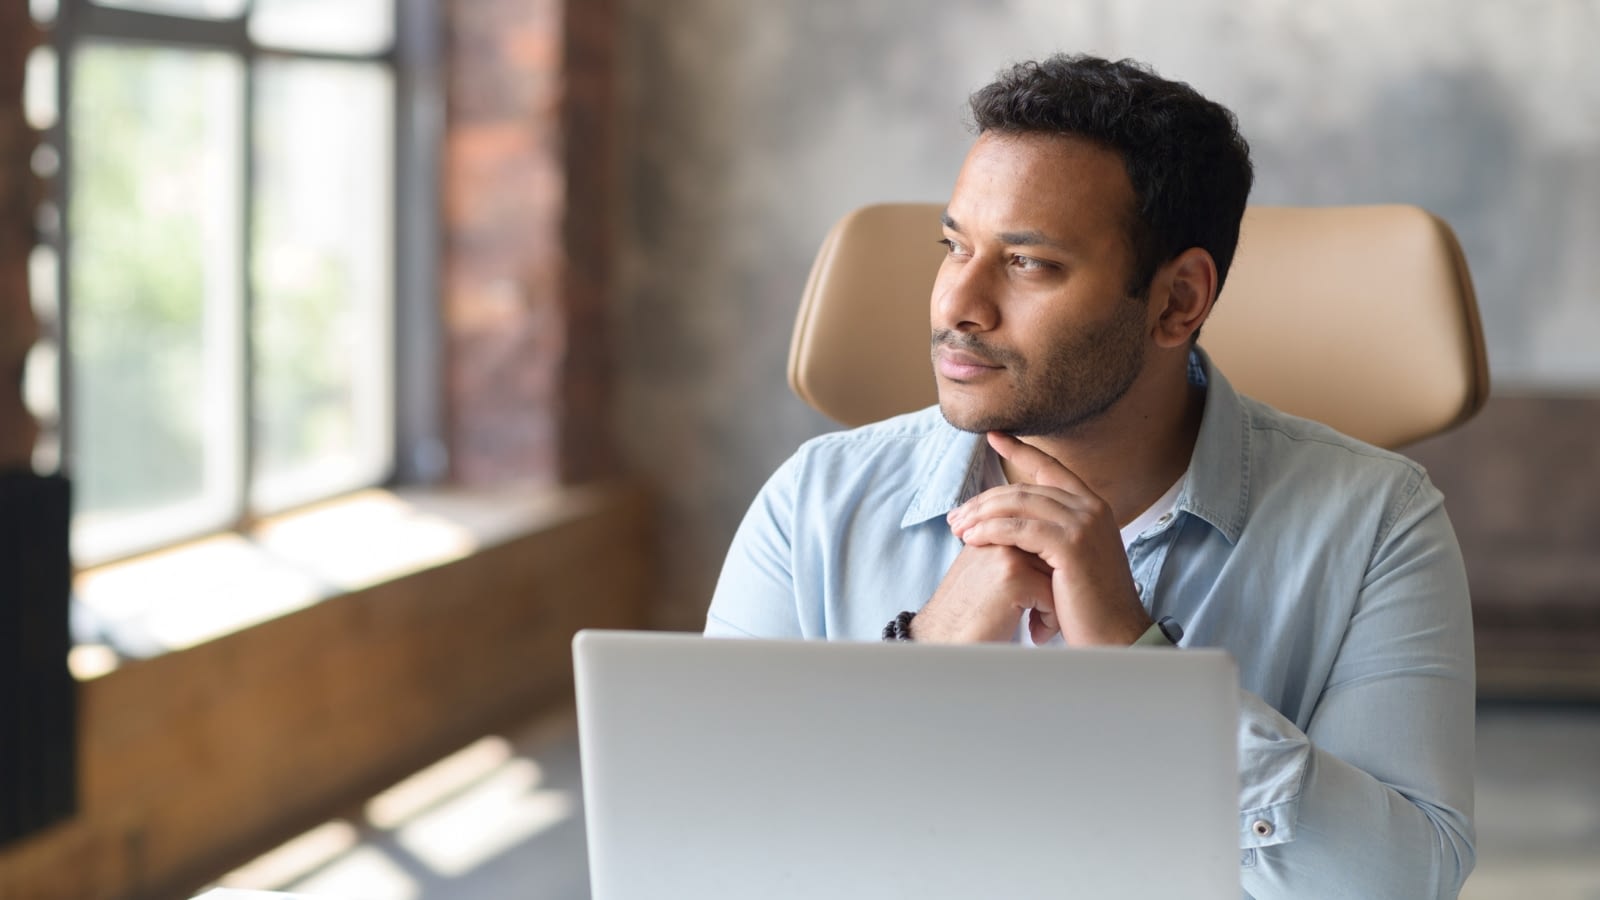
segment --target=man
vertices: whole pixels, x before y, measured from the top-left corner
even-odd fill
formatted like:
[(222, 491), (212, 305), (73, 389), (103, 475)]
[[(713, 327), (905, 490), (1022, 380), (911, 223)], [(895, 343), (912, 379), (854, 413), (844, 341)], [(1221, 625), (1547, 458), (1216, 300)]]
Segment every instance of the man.
[[(707, 634), (1115, 646), (1146, 642), (1227, 648), (1238, 661), (1242, 687), (1240, 844), (1243, 887), (1253, 898), (1453, 898), (1473, 865), (1472, 790), (1474, 689), (1471, 628), (1463, 564), (1439, 494), (1416, 464), (1238, 395), (1194, 342), (1226, 278), (1252, 177), (1247, 146), (1228, 110), (1134, 63), (1059, 56), (1014, 67), (971, 97), (978, 137), (961, 169), (943, 219), (946, 254), (931, 296), (932, 353), (939, 407), (807, 442), (767, 483), (738, 531), (708, 614)], [(1018, 748), (1049, 778), (1050, 748)]]

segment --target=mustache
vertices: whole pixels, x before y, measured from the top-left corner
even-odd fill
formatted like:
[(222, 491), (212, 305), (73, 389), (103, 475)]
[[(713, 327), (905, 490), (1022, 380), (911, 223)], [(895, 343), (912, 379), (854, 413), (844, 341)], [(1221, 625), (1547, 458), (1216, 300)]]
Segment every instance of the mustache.
[(1021, 361), (1020, 356), (1014, 352), (985, 344), (974, 335), (964, 333), (949, 329), (934, 329), (931, 334), (930, 349), (936, 352), (939, 348), (944, 347), (970, 354), (989, 363), (1011, 367), (1017, 366)]

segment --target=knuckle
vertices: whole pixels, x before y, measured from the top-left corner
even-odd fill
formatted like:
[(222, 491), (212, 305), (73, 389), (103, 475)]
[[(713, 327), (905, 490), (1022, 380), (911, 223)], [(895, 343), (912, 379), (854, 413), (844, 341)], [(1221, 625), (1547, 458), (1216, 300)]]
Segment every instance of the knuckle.
[(1001, 555), (999, 565), (1005, 575), (1013, 577), (1027, 567), (1018, 553), (1008, 548), (1004, 548), (1010, 551)]
[(1015, 578), (1035, 572), (1035, 567), (1030, 554), (1010, 547), (1002, 547), (1003, 552), (999, 558), (999, 564), (1004, 575), (1009, 578)]

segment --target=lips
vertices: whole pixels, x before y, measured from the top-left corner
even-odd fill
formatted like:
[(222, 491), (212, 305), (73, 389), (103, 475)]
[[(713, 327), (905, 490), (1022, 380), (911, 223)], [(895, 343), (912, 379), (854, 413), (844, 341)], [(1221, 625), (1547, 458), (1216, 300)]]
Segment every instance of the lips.
[(936, 350), (936, 369), (942, 377), (955, 381), (970, 381), (1000, 370), (1003, 366), (973, 352), (942, 346)]

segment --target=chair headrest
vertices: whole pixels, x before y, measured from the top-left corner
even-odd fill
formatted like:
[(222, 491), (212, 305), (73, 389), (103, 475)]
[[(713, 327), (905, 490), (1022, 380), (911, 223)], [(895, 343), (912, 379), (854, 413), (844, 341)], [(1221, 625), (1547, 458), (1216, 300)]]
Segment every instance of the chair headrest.
[[(1202, 330), (1201, 343), (1238, 390), (1290, 413), (1311, 418), (1378, 446), (1398, 447), (1456, 426), (1480, 409), (1490, 389), (1486, 353), (1471, 280), (1459, 244), (1446, 222), (1411, 205), (1318, 208), (1250, 207), (1243, 218), (1239, 248), (1214, 312)], [(841, 219), (822, 242), (805, 289), (790, 348), (789, 381), (796, 393), (814, 408), (850, 427), (936, 403), (929, 351), (929, 299), (941, 258), (939, 204), (885, 204), (860, 208)]]

